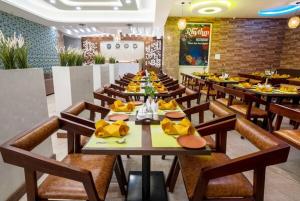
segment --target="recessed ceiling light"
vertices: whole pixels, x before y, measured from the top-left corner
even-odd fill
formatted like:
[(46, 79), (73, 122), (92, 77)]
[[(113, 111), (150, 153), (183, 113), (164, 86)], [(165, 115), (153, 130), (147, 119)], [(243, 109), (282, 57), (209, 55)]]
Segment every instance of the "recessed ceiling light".
[(55, 26), (51, 26), (51, 29), (56, 30), (56, 27)]
[(56, 0), (50, 0), (50, 3), (55, 4), (56, 2)]
[(98, 30), (94, 27), (90, 28), (95, 32)]
[(198, 13), (201, 14), (213, 14), (218, 13), (222, 11), (222, 8), (218, 7), (204, 7), (206, 8), (202, 8), (198, 10)]
[(131, 0), (126, 0), (125, 2), (128, 4), (132, 3), (131, 2)]
[(85, 30), (81, 28), (79, 28), (79, 31), (83, 33), (85, 32)]
[(78, 33), (80, 32), (76, 29), (74, 29), (72, 30), (76, 33)]
[(119, 10), (119, 7), (116, 6), (112, 8), (115, 10)]
[(225, 11), (231, 6), (231, 4), (229, 0), (209, 0), (203, 1), (193, 0), (191, 5), (192, 11), (193, 12), (197, 14), (201, 13), (202, 14), (213, 14), (218, 12)]
[(81, 10), (81, 7), (77, 6), (76, 9), (77, 10)]
[(86, 31), (90, 33), (92, 31), (88, 28), (86, 28)]

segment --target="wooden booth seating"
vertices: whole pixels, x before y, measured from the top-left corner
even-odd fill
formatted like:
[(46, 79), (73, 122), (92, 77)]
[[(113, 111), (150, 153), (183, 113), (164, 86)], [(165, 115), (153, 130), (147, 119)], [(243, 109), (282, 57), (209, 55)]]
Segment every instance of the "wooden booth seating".
[[(189, 108), (184, 110), (185, 113), (190, 120), (192, 119), (192, 115), (197, 114), (198, 114), (198, 121), (195, 127), (197, 130), (203, 127), (204, 127), (220, 122), (235, 118), (235, 114), (229, 109), (225, 107), (221, 104), (215, 101), (211, 101), (206, 103)], [(180, 169), (178, 162), (178, 158), (177, 155), (174, 159), (167, 178), (166, 184), (169, 190), (169, 192), (173, 192), (178, 176)], [(226, 148), (222, 143), (222, 141), (227, 140), (223, 138), (216, 138), (215, 137), (216, 141), (210, 136), (204, 136), (205, 140), (206, 140), (208, 145), (214, 152), (217, 146), (217, 150), (223, 150), (225, 154)], [(208, 111), (212, 113), (215, 117), (218, 117), (211, 120), (204, 121), (204, 112), (205, 112)]]
[[(188, 197), (190, 201), (224, 201), (264, 201), (264, 195), (265, 173), (267, 165), (268, 166), (286, 162), (290, 148), (287, 144), (253, 123), (243, 118), (236, 118), (197, 129), (204, 136), (215, 134), (221, 138), (226, 139), (227, 131), (235, 130), (237, 132), (260, 150), (237, 158), (232, 159), (221, 151), (212, 152), (210, 156), (202, 156), (182, 155), (178, 156), (182, 175)], [(244, 171), (254, 171), (253, 178), (253, 186), (243, 174)], [(222, 140), (222, 146), (226, 147), (226, 140)]]
[[(229, 97), (226, 97), (226, 87), (220, 85), (214, 84), (213, 83), (213, 88), (216, 92), (216, 101), (226, 106), (230, 106), (228, 105), (229, 103)], [(233, 105), (239, 104), (243, 104), (243, 102), (237, 99), (233, 99), (232, 102)]]
[[(226, 87), (226, 93), (229, 94), (229, 100), (228, 104), (229, 108), (243, 116), (247, 119), (249, 120), (254, 119), (261, 118), (267, 121), (268, 119), (268, 112), (255, 106), (254, 103), (259, 103), (265, 105), (267, 104), (261, 99), (256, 98), (254, 95), (244, 92), (243, 91), (230, 88)], [(241, 99), (242, 101), (243, 99), (243, 104), (233, 104), (233, 101), (236, 97)]]
[[(272, 113), (276, 114), (277, 116), (274, 127), (274, 130), (271, 124), (269, 127), (269, 129), (274, 132), (272, 133), (275, 135), (288, 143), (298, 149), (300, 149), (300, 131), (299, 127), (300, 119), (300, 110), (296, 110), (282, 105), (275, 104), (271, 104), (269, 110)], [(283, 117), (289, 118), (290, 119), (294, 121), (294, 129), (288, 128), (281, 128)], [(271, 115), (268, 116), (271, 118)], [(271, 122), (271, 121), (272, 120), (268, 121)]]
[[(65, 199), (70, 200), (78, 200), (101, 201), (105, 200), (113, 172), (114, 171), (119, 179), (120, 173), (118, 164), (114, 155), (89, 155), (80, 153), (79, 140), (80, 134), (89, 137), (93, 134), (95, 130), (68, 120), (57, 117), (53, 117), (20, 135), (13, 138), (1, 146), (0, 149), (4, 162), (23, 168), (24, 168), (26, 185), (27, 199), (28, 201)], [(57, 131), (58, 129), (62, 129), (68, 132), (68, 155), (61, 161), (57, 161), (35, 153), (31, 152), (33, 149)], [(37, 187), (37, 172), (48, 174), (44, 181)], [(123, 194), (125, 191), (125, 187), (119, 183)]]

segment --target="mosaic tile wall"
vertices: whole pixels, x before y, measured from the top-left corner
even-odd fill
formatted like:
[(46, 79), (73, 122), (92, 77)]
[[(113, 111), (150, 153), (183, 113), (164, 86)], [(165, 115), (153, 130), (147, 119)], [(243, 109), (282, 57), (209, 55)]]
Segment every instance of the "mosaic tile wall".
[[(187, 18), (187, 22), (197, 22), (212, 23), (212, 28), (211, 47), (209, 61), (209, 67), (211, 72), (220, 72), (223, 68), (228, 72), (232, 74), (236, 74), (239, 72), (252, 72), (256, 70), (263, 70), (273, 64), (275, 68), (280, 66), (280, 60), (285, 32), (286, 20), (258, 19), (231, 19), (209, 18)], [(167, 72), (176, 77), (178, 76), (179, 67), (179, 32), (177, 26), (177, 22), (179, 18), (173, 17), (169, 17), (165, 26), (165, 37), (163, 50), (164, 54), (163, 69)], [(221, 59), (216, 61), (215, 57), (216, 53), (221, 54)]]
[[(22, 34), (26, 42), (29, 46), (29, 65), (32, 67), (41, 67), (45, 69), (45, 71), (49, 71), (52, 66), (59, 64), (58, 56), (55, 47), (57, 43), (57, 32), (48, 27), (29, 21), (25, 19), (8, 14), (0, 11), (0, 29), (5, 36), (12, 36), (16, 31), (17, 35)], [(0, 61), (0, 68), (4, 67), (3, 66)]]
[(296, 28), (298, 29), (290, 29), (286, 28), (285, 38), (284, 40), (282, 53), (281, 58), (281, 64), (280, 62), (281, 68), (294, 69), (300, 69), (300, 27)]

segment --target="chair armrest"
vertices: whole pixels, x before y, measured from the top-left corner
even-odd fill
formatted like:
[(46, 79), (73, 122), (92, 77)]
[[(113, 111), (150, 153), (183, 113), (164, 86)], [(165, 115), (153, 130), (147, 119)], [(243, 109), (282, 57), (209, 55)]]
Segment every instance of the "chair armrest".
[(195, 126), (196, 129), (200, 129), (200, 128), (216, 124), (217, 123), (223, 122), (231, 119), (235, 119), (236, 118), (236, 114), (229, 114), (231, 115), (227, 115), (222, 117), (216, 118), (212, 120), (205, 122)]
[(73, 133), (77, 135), (81, 135), (89, 137), (95, 132), (95, 129), (85, 125), (79, 124), (63, 118), (59, 118), (60, 128), (67, 131), (71, 133)]
[(199, 94), (197, 93), (193, 94), (192, 94), (177, 98), (176, 97), (176, 102), (180, 103), (181, 105), (184, 101), (185, 102), (197, 99)]
[(256, 168), (263, 167), (280, 163), (285, 162), (287, 159), (290, 147), (287, 145), (278, 145), (278, 146), (271, 148), (267, 150), (257, 151), (259, 152), (249, 154), (233, 159), (230, 160), (222, 164), (209, 167), (203, 169), (202, 172), (202, 176), (207, 179), (212, 179), (225, 176), (243, 172), (251, 170), (255, 170)]
[(215, 134), (219, 131), (226, 132), (234, 129), (235, 127), (236, 119), (234, 118), (235, 119), (230, 119), (225, 121), (219, 122), (212, 125), (204, 126), (206, 127), (197, 128), (198, 133), (202, 136), (210, 135)]
[(91, 120), (84, 118), (83, 118), (79, 116), (74, 115), (69, 113), (63, 112), (61, 112), (61, 117), (63, 118), (77, 123), (80, 124), (87, 126), (94, 129), (95, 127), (95, 122)]
[(201, 112), (203, 112), (209, 109), (209, 102), (202, 104), (189, 108), (184, 110), (183, 112), (188, 115), (195, 114)]
[(86, 108), (87, 109), (91, 111), (96, 112), (101, 114), (101, 118), (103, 114), (104, 117), (105, 116), (111, 111), (107, 108), (93, 104), (94, 103), (85, 102)]

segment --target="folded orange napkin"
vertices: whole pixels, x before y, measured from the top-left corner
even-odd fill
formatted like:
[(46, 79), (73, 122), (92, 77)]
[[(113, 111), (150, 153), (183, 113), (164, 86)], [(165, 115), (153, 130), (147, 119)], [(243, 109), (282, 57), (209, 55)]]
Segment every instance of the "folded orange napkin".
[(95, 123), (96, 130), (95, 133), (96, 137), (122, 137), (128, 134), (129, 128), (128, 126), (124, 121), (120, 120), (110, 124), (104, 120), (100, 120)]
[(135, 81), (139, 81), (143, 78), (142, 77), (141, 75), (137, 75), (133, 77), (133, 80)]
[(294, 86), (290, 86), (286, 85), (284, 86), (280, 86), (280, 91), (287, 92), (297, 92), (298, 91), (297, 87)]
[(171, 119), (165, 118), (160, 123), (162, 128), (166, 134), (173, 135), (190, 135), (194, 134), (195, 130), (195, 128), (193, 127), (191, 122), (186, 118), (182, 119), (179, 123), (175, 123), (170, 120)]
[(167, 102), (163, 100), (159, 100), (158, 102), (158, 106), (160, 110), (175, 110), (177, 107), (177, 103), (174, 99), (172, 100), (168, 102)]
[(115, 101), (111, 106), (111, 109), (115, 112), (132, 112), (134, 110), (135, 106), (132, 102), (130, 102), (126, 104), (119, 100)]
[(247, 82), (243, 82), (245, 83), (240, 83), (239, 86), (246, 88), (251, 88), (252, 86), (252, 84)]
[(141, 89), (139, 84), (134, 83), (130, 83), (126, 88), (128, 92), (139, 92), (140, 90)]

